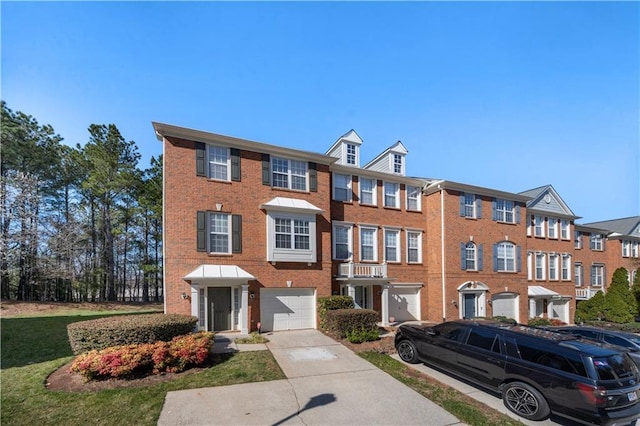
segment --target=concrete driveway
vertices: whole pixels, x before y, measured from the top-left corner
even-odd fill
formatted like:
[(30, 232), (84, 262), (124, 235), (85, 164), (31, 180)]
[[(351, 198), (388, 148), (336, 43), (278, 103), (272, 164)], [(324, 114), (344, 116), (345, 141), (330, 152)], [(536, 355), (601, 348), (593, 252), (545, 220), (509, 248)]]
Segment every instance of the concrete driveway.
[(169, 392), (166, 399), (157, 425), (370, 425), (427, 424), (431, 426), (461, 425), (458, 419), (432, 402), (356, 355), (345, 347), (316, 330), (303, 330), (271, 333), (267, 335), (270, 341), (267, 345), (288, 379), (283, 380)]

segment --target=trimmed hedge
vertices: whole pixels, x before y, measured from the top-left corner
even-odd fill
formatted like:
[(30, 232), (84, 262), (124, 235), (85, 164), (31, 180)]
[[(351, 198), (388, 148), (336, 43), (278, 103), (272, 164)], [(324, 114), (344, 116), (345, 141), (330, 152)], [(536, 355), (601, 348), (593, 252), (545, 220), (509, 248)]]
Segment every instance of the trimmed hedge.
[(320, 326), (320, 330), (326, 330), (326, 321), (327, 312), (332, 310), (341, 309), (353, 309), (355, 306), (353, 299), (349, 296), (330, 296), (326, 297), (319, 297), (317, 300), (317, 310), (319, 318)]
[(77, 322), (67, 325), (67, 331), (73, 354), (78, 354), (94, 350), (98, 350), (115, 346), (149, 343), (160, 341), (169, 341), (174, 337), (191, 333), (194, 329), (197, 322), (197, 317), (177, 314), (148, 314), (144, 315), (131, 315), (107, 317), (94, 320)]
[(378, 328), (377, 323), (380, 319), (379, 313), (373, 310), (367, 309), (337, 309), (326, 312), (326, 327), (325, 332), (329, 335), (338, 339), (342, 339), (350, 335), (356, 334), (373, 335), (373, 331), (378, 336)]

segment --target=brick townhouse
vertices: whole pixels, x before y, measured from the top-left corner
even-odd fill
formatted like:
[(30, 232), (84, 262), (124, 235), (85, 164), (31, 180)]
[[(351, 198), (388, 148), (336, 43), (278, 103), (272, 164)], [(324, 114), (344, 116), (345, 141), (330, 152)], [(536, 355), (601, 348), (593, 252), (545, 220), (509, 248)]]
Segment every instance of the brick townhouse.
[[(200, 330), (280, 330), (317, 327), (316, 297), (340, 294), (352, 296), (357, 307), (380, 311), (382, 323), (503, 315), (523, 322), (539, 315), (571, 323), (577, 299), (591, 296), (595, 287), (578, 278), (579, 265), (598, 277), (598, 265), (610, 265), (601, 271), (602, 283), (621, 264), (633, 271), (637, 266), (640, 219), (576, 226), (577, 218), (551, 185), (516, 194), (456, 182), (406, 176), (407, 148), (399, 141), (361, 167), (362, 139), (353, 129), (340, 137), (324, 154), (283, 147), (159, 123), (152, 123), (158, 139), (163, 142), (164, 166), (164, 260), (165, 312), (198, 316)], [(620, 250), (587, 251), (577, 246), (577, 240), (598, 234)]]

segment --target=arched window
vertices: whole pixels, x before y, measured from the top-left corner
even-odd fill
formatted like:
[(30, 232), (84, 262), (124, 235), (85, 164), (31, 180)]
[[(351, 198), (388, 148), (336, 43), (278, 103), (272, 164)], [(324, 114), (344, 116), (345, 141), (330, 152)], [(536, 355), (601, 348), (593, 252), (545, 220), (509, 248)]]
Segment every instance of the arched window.
[(494, 245), (493, 249), (494, 261), (494, 271), (501, 272), (516, 272), (520, 270), (520, 247), (508, 241), (504, 241)]
[(476, 244), (470, 240), (469, 242), (460, 244), (460, 253), (461, 269), (463, 270), (478, 271), (482, 270), (483, 246), (482, 244)]

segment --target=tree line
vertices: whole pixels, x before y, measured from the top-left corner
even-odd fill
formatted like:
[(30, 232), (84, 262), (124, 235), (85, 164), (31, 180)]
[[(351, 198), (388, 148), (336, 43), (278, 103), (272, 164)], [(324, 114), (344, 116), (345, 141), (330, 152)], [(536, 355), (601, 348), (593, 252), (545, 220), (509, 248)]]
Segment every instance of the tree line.
[(134, 141), (126, 141), (114, 124), (91, 124), (88, 129), (89, 137), (85, 145), (67, 146), (50, 125), (40, 125), (35, 118), (20, 111), (14, 111), (1, 101), (0, 187), (0, 298), (30, 301), (162, 301), (162, 156), (151, 158), (149, 168), (138, 169), (140, 155)]

